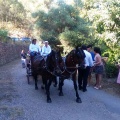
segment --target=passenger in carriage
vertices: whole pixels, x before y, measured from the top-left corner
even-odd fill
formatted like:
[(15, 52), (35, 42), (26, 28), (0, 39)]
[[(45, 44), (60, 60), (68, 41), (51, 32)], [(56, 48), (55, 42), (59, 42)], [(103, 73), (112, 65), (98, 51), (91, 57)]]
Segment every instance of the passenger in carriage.
[(49, 54), (51, 53), (51, 48), (48, 42), (49, 41), (45, 41), (43, 47), (42, 45), (42, 50), (41, 54), (44, 58), (45, 57)]
[(34, 56), (36, 53), (39, 54), (41, 53), (41, 49), (39, 45), (35, 42), (37, 42), (37, 39), (33, 39), (32, 42), (29, 47), (30, 55), (30, 56)]
[[(48, 41), (44, 41), (44, 45), (42, 46), (42, 50), (41, 54), (44, 58), (45, 62), (47, 58), (47, 55), (51, 53), (51, 48)], [(54, 81), (53, 79), (54, 85), (55, 88), (57, 85), (57, 78), (58, 77), (54, 76), (53, 77)]]
[(41, 54), (41, 50), (40, 46), (36, 43), (37, 41), (37, 39), (33, 39), (31, 44), (29, 45), (29, 49), (31, 62), (31, 69), (32, 67), (34, 56), (35, 56), (39, 54), (40, 55)]

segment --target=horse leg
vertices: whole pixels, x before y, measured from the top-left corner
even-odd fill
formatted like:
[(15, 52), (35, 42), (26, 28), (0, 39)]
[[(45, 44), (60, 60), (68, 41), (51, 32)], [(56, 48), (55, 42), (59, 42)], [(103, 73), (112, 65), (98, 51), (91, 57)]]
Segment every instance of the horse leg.
[(41, 74), (42, 82), (41, 88), (44, 89), (45, 87), (45, 80), (43, 76)]
[(51, 103), (52, 101), (50, 97), (50, 92), (49, 89), (50, 91), (50, 86), (52, 82), (52, 80), (48, 80), (48, 84), (46, 79), (45, 83), (45, 87), (47, 96), (47, 103)]
[(60, 89), (60, 79), (59, 77), (58, 89), (59, 91)]
[(37, 81), (38, 83), (37, 76), (36, 74), (35, 74), (33, 75), (35, 82), (35, 90), (38, 90)]
[(59, 87), (60, 93), (59, 91), (59, 96), (63, 96), (62, 86), (64, 85), (63, 81), (64, 83), (64, 79), (60, 78), (59, 79)]
[(82, 103), (81, 98), (79, 96), (77, 88), (77, 84), (75, 79), (73, 79), (74, 88), (75, 90), (77, 99), (76, 100), (77, 103)]
[[(58, 86), (58, 90), (60, 90), (61, 79), (60, 81), (60, 79), (62, 78), (59, 78), (58, 82), (59, 80)], [(64, 85), (64, 81), (63, 80), (62, 87)]]
[(48, 83), (48, 88), (47, 101), (49, 103), (53, 102), (52, 101), (50, 97), (50, 87), (52, 83), (52, 79), (50, 79)]
[(52, 86), (57, 87), (57, 78), (58, 77), (54, 76), (54, 85)]

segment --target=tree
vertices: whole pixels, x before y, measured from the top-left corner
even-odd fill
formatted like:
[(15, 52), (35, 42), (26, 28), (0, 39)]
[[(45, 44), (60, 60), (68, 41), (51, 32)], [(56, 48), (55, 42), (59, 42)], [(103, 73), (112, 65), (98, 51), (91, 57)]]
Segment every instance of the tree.
[(89, 4), (87, 0), (86, 0), (84, 4), (85, 6), (86, 14), (84, 15), (88, 16), (86, 18), (92, 23), (92, 27), (94, 31), (94, 38), (98, 40), (97, 44), (95, 45), (99, 46), (103, 45), (103, 42), (105, 47), (100, 48), (104, 51), (103, 55), (109, 55), (109, 59), (110, 61), (114, 61), (118, 59), (120, 56), (120, 37), (120, 32), (119, 34), (120, 28), (120, 2), (117, 0), (103, 0), (102, 2), (99, 0), (100, 1), (90, 0), (89, 2)]
[(15, 30), (17, 31), (24, 32), (22, 31), (27, 31), (27, 32), (31, 30), (31, 28), (30, 30), (31, 24), (33, 22), (29, 21), (32, 19), (28, 19), (27, 13), (28, 14), (23, 5), (19, 2), (17, 1), (19, 0), (0, 0), (0, 28), (4, 30), (5, 29), (7, 29), (8, 33), (10, 30), (10, 32)]
[(43, 40), (47, 40), (52, 44), (55, 46), (61, 42), (62, 42), (61, 39), (62, 39), (69, 42), (71, 46), (75, 47), (77, 44), (74, 44), (73, 39), (70, 37), (72, 32), (72, 34), (74, 39), (77, 42), (79, 46), (84, 40), (88, 39), (88, 35), (89, 35), (88, 29), (89, 29), (87, 24), (84, 19), (79, 16), (79, 11), (74, 7), (70, 5), (68, 5), (64, 3), (58, 3), (58, 6), (56, 8), (52, 8), (47, 12), (49, 13), (43, 12), (45, 11), (40, 11), (33, 14), (33, 16), (36, 20), (36, 27), (41, 31), (41, 35), (40, 36)]

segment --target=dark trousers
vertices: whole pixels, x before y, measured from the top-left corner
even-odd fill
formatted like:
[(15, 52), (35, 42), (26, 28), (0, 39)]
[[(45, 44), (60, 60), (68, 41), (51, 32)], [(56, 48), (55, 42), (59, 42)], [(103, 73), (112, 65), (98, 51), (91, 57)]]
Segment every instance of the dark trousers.
[(88, 66), (84, 69), (79, 68), (78, 71), (78, 84), (80, 89), (83, 88), (83, 90), (86, 90), (87, 83), (88, 75), (89, 77), (90, 67)]
[(30, 52), (30, 56), (31, 64), (31, 69), (33, 69), (33, 60), (34, 58), (37, 54), (37, 52)]

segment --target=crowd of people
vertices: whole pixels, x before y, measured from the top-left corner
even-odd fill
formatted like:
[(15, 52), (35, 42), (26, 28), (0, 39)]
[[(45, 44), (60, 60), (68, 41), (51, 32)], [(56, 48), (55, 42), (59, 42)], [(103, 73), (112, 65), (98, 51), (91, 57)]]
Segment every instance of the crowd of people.
[[(81, 48), (84, 52), (86, 57), (85, 56), (84, 65), (85, 66), (83, 70), (83, 68), (78, 68), (78, 84), (79, 90), (83, 90), (81, 91), (86, 92), (87, 90), (87, 85), (88, 87), (91, 83), (92, 75), (93, 71), (95, 73), (95, 77), (96, 81), (94, 87), (94, 88), (98, 90), (99, 89), (101, 88), (101, 84), (103, 72), (103, 64), (101, 55), (101, 51), (99, 47), (94, 47), (94, 49), (92, 49), (92, 45), (85, 46), (87, 45), (82, 45)], [(35, 39), (33, 39), (31, 44), (29, 46), (29, 52), (31, 59), (31, 66), (32, 64), (32, 60), (35, 55), (38, 54), (44, 57), (45, 59), (47, 55), (51, 52), (51, 48), (48, 42), (49, 41), (44, 41), (44, 44), (41, 48), (36, 42), (38, 41)], [(22, 67), (25, 67), (25, 64), (26, 54), (23, 49), (21, 53)], [(119, 73), (118, 77), (117, 82), (118, 83), (120, 84), (120, 64), (117, 65), (119, 69)]]
[(101, 54), (100, 48), (98, 47), (94, 47), (94, 53), (92, 50), (92, 45), (87, 45), (89, 46), (83, 45), (82, 46), (81, 48), (82, 48), (84, 52), (86, 57), (85, 58), (85, 67), (84, 69), (80, 68), (78, 70), (78, 82), (79, 90), (83, 90), (83, 92), (87, 91), (87, 88), (85, 87), (89, 86), (91, 81), (92, 75), (91, 75), (94, 70), (96, 81), (94, 88), (98, 90), (99, 89), (101, 88), (101, 83), (103, 71), (103, 64)]

